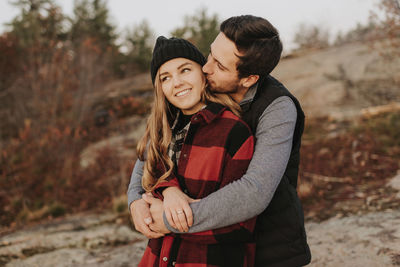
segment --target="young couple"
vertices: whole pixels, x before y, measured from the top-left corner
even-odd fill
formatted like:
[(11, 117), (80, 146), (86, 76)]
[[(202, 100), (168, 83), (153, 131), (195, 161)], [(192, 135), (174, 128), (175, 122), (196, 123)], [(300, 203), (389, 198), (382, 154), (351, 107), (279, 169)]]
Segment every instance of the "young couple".
[(247, 15), (229, 18), (221, 24), (219, 34), (211, 45), (208, 60), (192, 44), (184, 39), (159, 37), (154, 48), (151, 66), (151, 75), (155, 90), (155, 99), (145, 134), (138, 146), (138, 160), (133, 171), (128, 191), (128, 203), (135, 228), (151, 239), (138, 266), (302, 266), (310, 263), (311, 257), (305, 234), (303, 212), (296, 192), (301, 138), (304, 126), (304, 114), (298, 102), (282, 84), (269, 75), (278, 63), (282, 52), (282, 47), (277, 30), (264, 18)]

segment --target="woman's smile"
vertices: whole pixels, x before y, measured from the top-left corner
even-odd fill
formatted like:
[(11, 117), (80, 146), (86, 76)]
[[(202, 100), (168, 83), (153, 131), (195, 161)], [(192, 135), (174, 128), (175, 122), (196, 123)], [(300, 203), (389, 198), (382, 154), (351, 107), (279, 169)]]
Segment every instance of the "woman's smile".
[(187, 89), (185, 89), (181, 91), (180, 91), (174, 95), (177, 97), (182, 97), (187, 95), (191, 90), (191, 88)]

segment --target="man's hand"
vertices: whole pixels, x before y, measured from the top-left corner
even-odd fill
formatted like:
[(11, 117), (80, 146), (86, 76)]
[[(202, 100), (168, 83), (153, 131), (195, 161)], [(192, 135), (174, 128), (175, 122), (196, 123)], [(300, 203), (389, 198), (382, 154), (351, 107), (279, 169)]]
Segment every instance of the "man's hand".
[(177, 229), (181, 232), (187, 232), (189, 228), (193, 225), (193, 218), (192, 211), (189, 205), (189, 203), (193, 200), (189, 197), (178, 188), (176, 187), (169, 187), (163, 190), (163, 194), (164, 198), (163, 202), (165, 215), (169, 223), (173, 228)]
[(170, 233), (170, 232), (166, 227), (163, 220), (163, 212), (164, 210), (162, 201), (154, 197), (149, 193), (142, 195), (142, 199), (147, 202), (148, 205), (150, 205), (150, 210), (151, 216), (153, 219), (153, 223), (149, 223), (149, 228), (154, 232), (165, 234)]
[(151, 217), (149, 204), (144, 201), (142, 198), (131, 203), (130, 208), (131, 215), (133, 223), (134, 223), (135, 229), (143, 234), (148, 238), (158, 238), (164, 236), (164, 234), (155, 232), (151, 230), (149, 226), (152, 222), (152, 217)]

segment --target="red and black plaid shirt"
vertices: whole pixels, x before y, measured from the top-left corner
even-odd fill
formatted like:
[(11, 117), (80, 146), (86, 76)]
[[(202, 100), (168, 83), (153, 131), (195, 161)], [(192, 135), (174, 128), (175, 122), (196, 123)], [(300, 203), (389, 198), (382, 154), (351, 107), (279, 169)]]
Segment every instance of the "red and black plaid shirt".
[[(236, 116), (222, 105), (211, 103), (204, 109), (200, 111), (191, 118), (191, 124), (183, 144), (178, 165), (174, 176), (159, 185), (153, 193), (157, 197), (162, 198), (158, 189), (170, 186), (177, 186), (184, 190), (191, 197), (196, 199), (203, 198), (234, 180), (241, 178), (246, 171), (254, 151), (254, 139), (248, 126)], [(170, 234), (158, 239), (150, 239), (139, 266), (181, 266), (192, 267), (215, 266), (254, 266), (255, 244), (253, 234), (256, 218), (252, 219), (226, 227), (192, 234)]]

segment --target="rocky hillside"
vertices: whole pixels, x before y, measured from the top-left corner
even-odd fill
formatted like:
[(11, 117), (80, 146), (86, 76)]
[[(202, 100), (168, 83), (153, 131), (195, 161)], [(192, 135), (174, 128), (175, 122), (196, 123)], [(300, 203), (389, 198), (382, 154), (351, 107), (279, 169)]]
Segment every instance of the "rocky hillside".
[(285, 84), (300, 101), (308, 117), (322, 117), (327, 116), (337, 119), (350, 118), (358, 115), (363, 108), (384, 104), (395, 101), (400, 101), (400, 92), (399, 88), (400, 78), (400, 58), (395, 58), (388, 60), (383, 59), (378, 50), (372, 48), (366, 44), (353, 43), (338, 47), (333, 47), (319, 52), (306, 52), (302, 54), (294, 55), (282, 60), (272, 74)]

